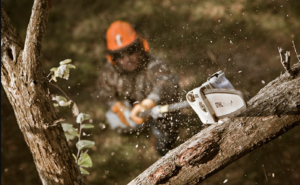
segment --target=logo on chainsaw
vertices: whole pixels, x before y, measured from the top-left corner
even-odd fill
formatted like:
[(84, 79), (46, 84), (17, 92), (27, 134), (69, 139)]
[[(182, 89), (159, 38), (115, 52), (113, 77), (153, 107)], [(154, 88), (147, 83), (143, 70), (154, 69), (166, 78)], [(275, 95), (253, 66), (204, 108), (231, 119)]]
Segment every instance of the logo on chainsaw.
[(220, 108), (229, 106), (233, 106), (233, 102), (231, 101), (227, 103), (225, 102), (215, 102), (216, 108)]

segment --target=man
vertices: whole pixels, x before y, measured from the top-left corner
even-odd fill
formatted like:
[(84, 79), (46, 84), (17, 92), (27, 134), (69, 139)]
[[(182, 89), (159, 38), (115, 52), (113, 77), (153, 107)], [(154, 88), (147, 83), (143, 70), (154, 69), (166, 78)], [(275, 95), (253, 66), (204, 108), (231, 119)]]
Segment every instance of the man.
[(177, 126), (178, 118), (176, 113), (167, 115), (163, 118), (159, 118), (155, 120), (151, 118), (144, 119), (138, 116), (138, 113), (152, 108), (156, 105), (163, 105), (178, 102), (178, 77), (172, 73), (166, 63), (158, 58), (150, 54), (150, 50), (147, 41), (140, 36), (128, 22), (120, 21), (115, 21), (109, 27), (106, 33), (107, 62), (102, 73), (100, 85), (100, 99), (105, 103), (107, 110), (106, 116), (111, 128), (120, 130), (133, 129), (141, 129), (150, 128), (156, 139), (156, 149), (159, 154), (163, 155), (173, 148), (178, 135)]

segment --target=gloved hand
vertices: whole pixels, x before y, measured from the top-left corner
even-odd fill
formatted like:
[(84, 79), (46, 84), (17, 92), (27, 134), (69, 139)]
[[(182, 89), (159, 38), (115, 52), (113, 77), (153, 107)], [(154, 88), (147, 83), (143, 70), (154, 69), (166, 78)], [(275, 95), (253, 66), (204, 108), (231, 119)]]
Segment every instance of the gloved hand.
[(124, 116), (124, 111), (127, 110), (129, 110), (129, 108), (125, 106), (122, 102), (119, 101), (117, 102), (113, 105), (111, 110), (116, 114), (117, 114), (122, 123), (126, 125), (126, 126), (130, 126), (130, 125), (126, 119), (125, 114)]
[(135, 122), (138, 124), (140, 124), (144, 123), (145, 119), (137, 116), (138, 113), (141, 112), (145, 111), (152, 108), (156, 105), (154, 101), (150, 99), (145, 99), (139, 104), (135, 105), (130, 114), (130, 118)]

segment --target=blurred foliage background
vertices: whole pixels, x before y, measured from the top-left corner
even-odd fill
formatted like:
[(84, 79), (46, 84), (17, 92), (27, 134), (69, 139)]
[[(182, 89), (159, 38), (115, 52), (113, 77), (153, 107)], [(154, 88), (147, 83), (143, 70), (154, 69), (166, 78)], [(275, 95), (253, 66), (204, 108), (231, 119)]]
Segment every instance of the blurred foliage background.
[[(104, 38), (106, 30), (110, 23), (119, 19), (131, 22), (136, 28), (149, 42), (152, 52), (164, 59), (169, 63), (173, 71), (179, 75), (183, 93), (200, 85), (205, 82), (208, 76), (219, 70), (225, 71), (227, 77), (237, 89), (241, 91), (250, 98), (269, 82), (279, 76), (284, 70), (280, 63), (278, 51), (278, 46), (291, 51), (291, 64), (297, 62), (292, 44), (293, 40), (300, 53), (300, 0), (272, 0), (264, 1), (230, 0), (226, 1), (218, 0), (203, 1), (189, 0), (159, 0), (149, 1), (135, 0), (125, 1), (121, 0), (107, 1), (85, 0), (80, 1), (64, 0), (55, 0), (49, 17), (47, 29), (43, 43), (43, 63), (44, 71), (48, 74), (50, 68), (58, 66), (60, 61), (68, 58), (72, 59), (76, 69), (72, 70), (69, 81), (60, 79), (57, 83), (78, 105), (80, 110), (91, 115), (91, 121), (95, 126), (87, 138), (96, 141), (96, 146), (89, 152), (94, 163), (86, 179), (89, 184), (126, 184), (151, 165), (159, 158), (153, 147), (153, 136), (148, 133), (133, 133), (125, 135), (120, 135), (111, 130), (105, 120), (105, 111), (101, 102), (97, 98), (97, 80), (105, 60), (105, 43)], [(277, 139), (247, 155), (202, 183), (205, 184), (300, 184), (300, 155), (299, 150), (300, 128), (296, 128)], [(18, 127), (13, 111), (7, 99), (3, 88), (1, 88), (1, 182), (6, 185), (27, 184), (41, 184), (29, 150)], [(2, 0), (3, 6), (20, 35), (24, 40), (31, 12), (33, 1), (9, 0)], [(179, 144), (201, 130), (200, 120), (193, 114), (187, 114), (181, 125)], [(69, 108), (57, 108), (58, 114), (68, 122), (76, 124)], [(51, 93), (62, 95), (57, 89), (50, 87)], [(70, 147), (75, 151), (74, 142), (70, 142)]]

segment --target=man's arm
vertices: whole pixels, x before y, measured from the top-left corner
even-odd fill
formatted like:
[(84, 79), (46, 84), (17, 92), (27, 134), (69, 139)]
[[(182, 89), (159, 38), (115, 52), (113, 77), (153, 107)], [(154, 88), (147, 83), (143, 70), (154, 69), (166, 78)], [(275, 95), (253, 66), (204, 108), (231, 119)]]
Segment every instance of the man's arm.
[(148, 70), (147, 77), (152, 83), (153, 88), (147, 98), (153, 100), (156, 104), (160, 104), (161, 102), (168, 103), (166, 102), (178, 101), (173, 98), (178, 96), (176, 95), (177, 91), (179, 87), (178, 83), (179, 83), (178, 77), (173, 73), (171, 71), (168, 65), (164, 62), (158, 59), (149, 65)]
[(145, 121), (144, 118), (141, 118), (136, 115), (140, 112), (142, 112), (152, 108), (156, 105), (169, 103), (173, 101), (177, 101), (178, 77), (171, 72), (167, 64), (157, 59), (157, 60), (154, 61), (150, 63), (147, 69), (147, 78), (151, 85), (153, 87), (151, 92), (149, 94), (146, 99), (145, 99), (139, 104), (135, 105), (135, 106), (131, 112), (130, 117), (134, 121), (139, 124), (143, 123)]

